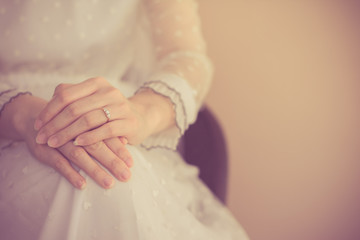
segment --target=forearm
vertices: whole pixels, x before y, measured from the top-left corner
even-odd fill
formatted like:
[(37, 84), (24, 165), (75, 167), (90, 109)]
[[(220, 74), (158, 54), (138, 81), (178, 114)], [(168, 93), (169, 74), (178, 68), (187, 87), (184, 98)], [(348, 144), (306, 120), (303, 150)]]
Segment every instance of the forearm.
[(46, 101), (37, 97), (26, 94), (18, 96), (10, 102), (6, 104), (0, 115), (0, 138), (6, 138), (16, 140), (24, 140), (25, 134), (29, 128), (33, 128), (32, 124), (38, 114), (45, 105)]

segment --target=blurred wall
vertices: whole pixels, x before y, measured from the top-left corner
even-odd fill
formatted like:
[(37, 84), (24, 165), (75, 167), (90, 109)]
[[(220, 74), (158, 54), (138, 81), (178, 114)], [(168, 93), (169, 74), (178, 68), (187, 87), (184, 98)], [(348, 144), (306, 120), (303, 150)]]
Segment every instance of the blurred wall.
[(253, 240), (360, 240), (360, 158), (360, 100), (360, 61), (358, 5), (355, 1), (283, 1), (199, 0), (204, 35), (208, 43), (209, 54), (213, 61), (216, 69), (214, 81), (207, 102), (222, 123), (227, 136), (230, 158), (230, 188), (228, 205)]

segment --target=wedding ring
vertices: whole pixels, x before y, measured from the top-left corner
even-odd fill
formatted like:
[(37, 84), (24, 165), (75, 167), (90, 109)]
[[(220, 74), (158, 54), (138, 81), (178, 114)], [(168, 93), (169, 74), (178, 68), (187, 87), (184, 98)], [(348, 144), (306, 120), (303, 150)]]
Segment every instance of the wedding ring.
[(111, 115), (109, 110), (105, 108), (102, 109), (105, 114), (105, 115), (107, 119), (107, 121), (111, 121), (110, 120)]

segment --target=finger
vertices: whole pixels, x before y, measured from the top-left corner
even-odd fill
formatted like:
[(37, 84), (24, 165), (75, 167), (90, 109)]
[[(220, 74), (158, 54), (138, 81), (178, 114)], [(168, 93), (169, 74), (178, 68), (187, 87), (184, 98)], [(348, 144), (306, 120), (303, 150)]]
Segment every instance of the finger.
[[(108, 107), (110, 106), (114, 109), (111, 109), (113, 116), (118, 115), (122, 112), (130, 109), (125, 107), (129, 105), (125, 105), (126, 99), (119, 90), (113, 87), (105, 87), (96, 91), (96, 93), (79, 99), (65, 107), (63, 111), (56, 116), (56, 118), (62, 117), (61, 121), (68, 119), (73, 120), (86, 113), (93, 110), (98, 109), (103, 109), (104, 106)], [(121, 109), (121, 111), (113, 112), (117, 109)]]
[(125, 145), (129, 144), (128, 143), (128, 141), (126, 137), (119, 137), (119, 140)]
[[(48, 146), (55, 148), (61, 146), (67, 142), (73, 139), (81, 134), (91, 130), (102, 125), (108, 121), (108, 116), (105, 114), (103, 109), (97, 109), (82, 116), (73, 123), (58, 132), (50, 137), (47, 142)], [(37, 143), (41, 144), (46, 143), (43, 135), (49, 135), (42, 129), (39, 133), (36, 139)], [(113, 116), (111, 114), (111, 118), (120, 118), (125, 116), (120, 113)], [(125, 145), (128, 143), (126, 138), (122, 138), (121, 140)], [(106, 107), (106, 109), (112, 109), (112, 107)], [(102, 138), (98, 141), (103, 140)], [(116, 112), (118, 111), (113, 111)]]
[(43, 144), (47, 142), (48, 137), (56, 133), (70, 124), (83, 115), (94, 110), (99, 109), (99, 111), (105, 118), (106, 123), (107, 119), (103, 112), (102, 107), (109, 101), (107, 98), (107, 94), (94, 94), (87, 97), (85, 97), (74, 102), (65, 107), (61, 112), (54, 117), (44, 126), (40, 130), (38, 134), (36, 139), (39, 144)]
[[(126, 181), (130, 178), (131, 174), (129, 169), (123, 161), (111, 151), (109, 147), (102, 141), (101, 141), (94, 144), (84, 147), (88, 153), (98, 160), (101, 164), (109, 170), (118, 180), (122, 181)], [(120, 140), (119, 142), (118, 140), (117, 144), (121, 144)]]
[[(85, 108), (85, 105), (91, 105), (91, 101), (83, 106), (83, 104), (78, 104), (82, 99), (68, 106), (61, 112), (55, 117), (51, 120), (42, 128), (40, 130), (37, 135), (36, 140), (37, 144), (45, 144), (47, 141), (49, 146), (54, 147), (58, 147), (70, 140), (81, 133), (88, 130), (93, 129), (105, 123), (110, 120), (114, 120), (122, 118), (129, 112), (129, 107), (125, 104), (119, 104), (106, 106), (103, 108), (104, 104), (100, 100), (96, 101), (93, 100), (94, 105), (93, 109), (96, 110), (91, 111), (89, 106), (83, 112), (82, 108)], [(53, 140), (49, 142), (49, 137), (55, 134), (58, 135), (58, 134), (62, 135), (69, 136), (69, 137), (56, 143), (55, 138), (51, 137)], [(60, 133), (60, 131), (66, 131), (64, 130), (70, 131), (70, 136), (66, 133)], [(76, 124), (76, 127), (72, 126), (71, 130), (65, 127)], [(106, 96), (102, 97), (96, 97), (100, 99), (105, 99)], [(105, 111), (105, 108), (109, 112), (109, 116)], [(92, 97), (86, 97), (86, 99), (91, 98)], [(84, 124), (83, 126), (80, 124)]]
[[(109, 147), (112, 152), (123, 161), (125, 162), (125, 163), (128, 167), (132, 167), (133, 165), (133, 160), (131, 155), (127, 149), (126, 147), (127, 141), (125, 137), (120, 137), (118, 138), (114, 137), (116, 138), (112, 138), (104, 140), (105, 144)], [(122, 140), (125, 139), (126, 141)]]
[(63, 176), (75, 187), (79, 189), (84, 189), (86, 186), (86, 182), (84, 178), (73, 168), (69, 162), (60, 152), (55, 149), (50, 148), (44, 145), (37, 145), (37, 144), (31, 149), (35, 149), (33, 152), (36, 158), (40, 160), (41, 162), (50, 166), (53, 168)]
[(62, 83), (58, 85), (55, 89), (52, 97), (54, 96), (59, 92), (69, 87), (74, 85), (75, 84), (67, 83)]
[(84, 146), (90, 145), (100, 141), (114, 137), (122, 136), (129, 137), (126, 135), (130, 132), (133, 132), (134, 127), (132, 123), (127, 119), (123, 119), (125, 120), (118, 120), (110, 122), (99, 127), (93, 130), (85, 132), (86, 133), (81, 134), (75, 139), (74, 143), (75, 145)]
[(92, 94), (97, 90), (99, 85), (104, 84), (105, 79), (99, 78), (92, 78), (78, 84), (75, 84), (71, 86), (65, 86), (59, 85), (57, 88), (61, 89), (56, 91), (56, 93), (43, 110), (39, 115), (35, 122), (34, 127), (37, 131), (68, 105), (73, 102), (84, 97), (88, 96)]
[(87, 153), (84, 148), (75, 146), (70, 142), (59, 148), (63, 155), (67, 157), (71, 161), (75, 164), (81, 169), (85, 171), (90, 177), (102, 187), (107, 189), (112, 187), (115, 183), (113, 178), (92, 158)]
[[(95, 128), (105, 123), (107, 120), (102, 110), (96, 110), (86, 114), (82, 116), (73, 123), (58, 132), (50, 137), (47, 142), (48, 146), (56, 148), (60, 146), (73, 139), (80, 134)], [(39, 138), (41, 138), (43, 133), (42, 134), (42, 129), (36, 140), (39, 143)]]
[(72, 167), (68, 160), (67, 160), (62, 156), (58, 156), (58, 158), (55, 157), (53, 163), (51, 163), (53, 168), (56, 170), (63, 176), (75, 187), (76, 187), (81, 190), (85, 188), (86, 186), (86, 182), (84, 178)]

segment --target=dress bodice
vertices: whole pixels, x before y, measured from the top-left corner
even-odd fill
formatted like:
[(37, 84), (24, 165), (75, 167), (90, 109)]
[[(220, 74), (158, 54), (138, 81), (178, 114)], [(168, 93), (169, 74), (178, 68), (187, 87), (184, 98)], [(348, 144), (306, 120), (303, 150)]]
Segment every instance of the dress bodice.
[(0, 52), (1, 72), (12, 72), (16, 71), (27, 72), (39, 71), (44, 72), (50, 72), (54, 71), (74, 74), (103, 75), (111, 77), (121, 76), (133, 59), (135, 31), (139, 15), (139, 0), (108, 1), (104, 2), (96, 1), (54, 1), (38, 0), (36, 1), (2, 1), (0, 11), (0, 25), (2, 42), (0, 46)]
[(48, 99), (56, 85), (66, 82), (76, 83), (91, 77), (101, 76), (123, 91), (125, 96), (129, 96), (142, 88), (149, 88), (156, 92), (169, 98), (173, 102), (176, 115), (176, 127), (167, 132), (160, 133), (161, 137), (156, 137), (148, 143), (144, 142), (145, 146), (161, 145), (174, 148), (180, 136), (194, 120), (210, 85), (212, 72), (212, 67), (206, 55), (206, 48), (200, 29), (200, 23), (195, 0), (166, 1), (162, 0), (110, 0), (106, 1), (72, 0), (59, 1), (37, 0), (0, 0), (0, 34), (2, 41), (0, 48), (0, 111), (9, 100), (20, 92), (29, 91), (34, 95)]

